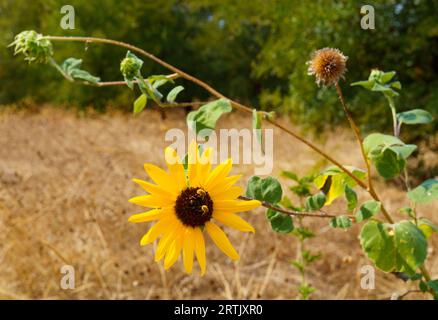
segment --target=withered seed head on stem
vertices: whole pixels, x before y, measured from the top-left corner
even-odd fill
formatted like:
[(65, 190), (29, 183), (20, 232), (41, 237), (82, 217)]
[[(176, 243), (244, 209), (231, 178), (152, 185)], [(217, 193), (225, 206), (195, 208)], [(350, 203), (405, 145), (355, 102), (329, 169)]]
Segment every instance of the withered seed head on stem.
[(317, 84), (321, 84), (329, 86), (337, 83), (343, 76), (346, 70), (346, 62), (348, 58), (342, 52), (337, 49), (333, 48), (324, 48), (314, 52), (311, 60), (307, 62), (308, 66), (308, 75), (315, 75)]

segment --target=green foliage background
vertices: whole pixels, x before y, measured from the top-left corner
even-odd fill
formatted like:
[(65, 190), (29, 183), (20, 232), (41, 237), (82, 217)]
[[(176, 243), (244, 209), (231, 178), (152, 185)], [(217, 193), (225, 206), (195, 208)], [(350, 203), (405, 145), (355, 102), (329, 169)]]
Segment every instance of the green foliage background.
[[(313, 50), (327, 46), (337, 47), (349, 56), (345, 87), (350, 83), (367, 77), (371, 68), (376, 67), (386, 71), (395, 70), (404, 87), (397, 102), (399, 110), (421, 108), (428, 110), (436, 117), (438, 113), (438, 0), (392, 1), (348, 1), (254, 0), (250, 1), (232, 0), (155, 0), (151, 1), (77, 0), (67, 2), (74, 6), (76, 14), (76, 30), (62, 30), (59, 25), (61, 17), (60, 8), (67, 3), (59, 0), (1, 0), (0, 5), (0, 69), (0, 104), (13, 103), (29, 97), (36, 101), (79, 107), (92, 106), (102, 110), (109, 106), (131, 110), (135, 94), (125, 87), (113, 88), (97, 88), (74, 85), (64, 80), (53, 69), (40, 65), (28, 65), (19, 57), (13, 57), (13, 50), (5, 48), (19, 31), (30, 29), (49, 35), (73, 35), (103, 37), (124, 41), (141, 47), (209, 83), (230, 97), (263, 109), (273, 109), (288, 114), (297, 122), (318, 128), (328, 124), (337, 124), (344, 120), (334, 90), (316, 86), (312, 77), (307, 76), (306, 62)], [(105, 80), (121, 80), (119, 64), (127, 52), (119, 48), (101, 45), (89, 45), (87, 49), (81, 44), (54, 42), (55, 58), (59, 63), (69, 57), (83, 58), (85, 69)], [(381, 95), (369, 93), (357, 87), (349, 87), (345, 92), (352, 109), (362, 123), (368, 123), (367, 131), (390, 123), (389, 109)], [(365, 4), (373, 4), (376, 14), (376, 30), (362, 30), (360, 26), (360, 7)], [(180, 94), (179, 100), (207, 99), (206, 92), (185, 82), (186, 89)], [(144, 76), (167, 72), (146, 60), (143, 69)], [(434, 130), (433, 125), (427, 125), (425, 130)]]

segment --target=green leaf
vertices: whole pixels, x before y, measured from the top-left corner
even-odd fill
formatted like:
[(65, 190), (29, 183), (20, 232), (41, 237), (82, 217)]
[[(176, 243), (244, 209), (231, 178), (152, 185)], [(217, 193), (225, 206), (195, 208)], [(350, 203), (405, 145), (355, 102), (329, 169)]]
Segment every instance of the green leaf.
[(308, 300), (311, 294), (315, 292), (317, 290), (309, 284), (307, 283), (301, 283), (298, 289), (299, 293), (300, 300)]
[(397, 115), (397, 119), (400, 123), (409, 124), (425, 124), (430, 123), (434, 120), (431, 114), (425, 110), (421, 109), (414, 109), (405, 112), (399, 113)]
[(363, 144), (365, 152), (375, 166), (379, 174), (386, 179), (392, 178), (400, 174), (406, 165), (406, 160), (417, 147), (411, 144), (405, 144), (399, 139), (393, 136), (377, 133), (373, 133), (365, 138)]
[(390, 85), (390, 87), (395, 88), (393, 89), (401, 90), (402, 86), (400, 82), (398, 81), (394, 81), (396, 82), (392, 82)]
[(206, 129), (213, 130), (215, 129), (216, 123), (221, 116), (225, 113), (231, 112), (232, 108), (229, 100), (223, 99), (219, 99), (202, 106), (198, 110), (190, 112), (187, 117), (187, 122), (189, 127), (198, 134), (202, 130)]
[(322, 254), (320, 253), (313, 254), (308, 250), (304, 250), (302, 253), (302, 257), (304, 261), (308, 264), (312, 263), (318, 260), (322, 257)]
[[(147, 78), (147, 79), (149, 82), (157, 88), (162, 85), (168, 82), (174, 83), (174, 80), (171, 78), (165, 75), (152, 75)], [(159, 83), (158, 85), (156, 84)]]
[(180, 92), (184, 90), (184, 87), (182, 86), (178, 86), (174, 88), (168, 93), (166, 100), (170, 103), (174, 103), (175, 100), (177, 96)]
[(347, 216), (343, 215), (332, 218), (330, 221), (330, 226), (334, 228), (339, 228), (346, 229), (352, 226), (352, 220)]
[(421, 281), (419, 283), (419, 289), (424, 293), (428, 291), (428, 285), (425, 283), (427, 282)]
[(349, 212), (353, 212), (357, 205), (358, 200), (356, 192), (351, 188), (347, 185), (345, 187), (345, 195), (347, 202), (347, 207)]
[(355, 216), (357, 222), (360, 222), (370, 218), (375, 215), (380, 211), (381, 207), (381, 203), (377, 201), (371, 200), (369, 201), (368, 201), (363, 204), (362, 205), (358, 211)]
[(367, 80), (365, 81), (360, 81), (352, 83), (351, 82), (351, 86), (361, 86), (369, 90), (371, 90), (372, 89), (374, 85), (374, 81)]
[(409, 275), (413, 275), (419, 266), (423, 264), (427, 255), (427, 241), (422, 231), (409, 221), (402, 221), (393, 225), (389, 224), (385, 224), (375, 221), (369, 221), (363, 227), (360, 236), (360, 240), (362, 248), (366, 254), (375, 264), (378, 268), (386, 272), (404, 272)]
[(74, 79), (79, 79), (93, 84), (97, 84), (100, 80), (100, 78), (98, 77), (93, 76), (89, 73), (86, 71), (80, 69), (80, 68), (82, 64), (82, 59), (70, 58), (68, 58), (62, 63), (60, 67), (64, 73)]
[(282, 195), (282, 189), (280, 184), (277, 179), (272, 177), (268, 177), (264, 179), (256, 176), (252, 176), (248, 182), (247, 188), (246, 195), (251, 198), (267, 202), (271, 204), (276, 204), (281, 201)]
[(326, 201), (326, 196), (321, 192), (317, 193), (317, 194), (307, 197), (305, 201), (305, 206), (308, 211), (316, 211), (322, 208), (324, 205)]
[(295, 228), (293, 232), (293, 234), (297, 236), (299, 239), (303, 240), (315, 237), (315, 235), (313, 231), (308, 228), (304, 227), (299, 227), (301, 228)]
[(369, 156), (373, 153), (379, 153), (388, 148), (392, 150), (401, 156), (405, 159), (409, 157), (416, 148), (416, 146), (411, 144), (406, 144), (402, 141), (396, 137), (390, 135), (386, 135), (378, 133), (374, 133), (367, 136), (364, 140), (363, 144), (365, 153)]
[(436, 179), (428, 179), (418, 186), (409, 192), (408, 191), (408, 195), (409, 199), (418, 204), (424, 204), (432, 201), (437, 199), (438, 197), (438, 180)]
[(419, 219), (418, 220), (418, 227), (423, 233), (427, 239), (434, 233), (438, 233), (438, 226), (428, 219), (423, 217)]
[(391, 71), (389, 72), (384, 72), (380, 77), (380, 81), (384, 84), (385, 84), (392, 80), (393, 78), (396, 74), (396, 72), (395, 71)]
[(146, 95), (152, 99), (158, 104), (160, 104), (160, 102), (163, 96), (162, 95), (157, 89), (152, 86), (151, 82), (147, 79), (138, 78), (138, 85), (141, 92)]
[(293, 260), (292, 262), (291, 260), (291, 265), (293, 266), (300, 271), (303, 271), (304, 269), (304, 265), (298, 260)]
[(299, 181), (299, 179), (297, 175), (293, 172), (289, 171), (282, 171), (281, 174), (281, 176), (288, 178), (297, 182)]
[(147, 96), (144, 94), (142, 94), (135, 100), (134, 105), (134, 109), (133, 111), (136, 115), (136, 113), (140, 113), (145, 107), (147, 103)]
[(291, 217), (291, 216), (285, 214), (280, 212), (275, 211), (271, 209), (268, 209), (266, 215), (269, 221), (270, 221), (271, 227), (275, 232), (282, 233), (290, 233), (294, 228), (293, 221)]
[(395, 71), (386, 72), (380, 71), (382, 70), (373, 69), (370, 73), (368, 80), (355, 82), (350, 85), (355, 86), (361, 86), (368, 90), (374, 91), (381, 92), (386, 96), (391, 97), (398, 96), (398, 92), (393, 89), (401, 89), (401, 85), (399, 81), (391, 82), (396, 73)]
[(428, 287), (429, 287), (433, 290), (434, 294), (434, 299), (437, 300), (438, 300), (438, 279), (434, 280), (431, 280), (426, 283)]
[(406, 160), (398, 156), (395, 152), (390, 149), (386, 149), (381, 153), (375, 154), (377, 155), (372, 155), (371, 159), (375, 166), (377, 171), (382, 177), (386, 179), (390, 179), (395, 177), (399, 175), (403, 170), (406, 164)]

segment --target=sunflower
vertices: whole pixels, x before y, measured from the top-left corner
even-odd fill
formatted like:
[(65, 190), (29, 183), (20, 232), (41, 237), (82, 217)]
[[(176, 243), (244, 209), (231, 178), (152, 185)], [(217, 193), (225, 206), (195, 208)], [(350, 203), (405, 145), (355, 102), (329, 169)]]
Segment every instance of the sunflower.
[(230, 158), (211, 170), (211, 162), (212, 148), (207, 148), (199, 155), (197, 142), (193, 141), (189, 147), (187, 172), (180, 162), (176, 151), (169, 147), (165, 149), (165, 157), (168, 168), (168, 172), (152, 164), (145, 164), (144, 168), (155, 184), (137, 179), (132, 180), (143, 188), (148, 194), (131, 198), (129, 202), (145, 207), (151, 208), (151, 210), (131, 216), (128, 220), (135, 223), (142, 222), (157, 221), (141, 239), (140, 244), (144, 246), (153, 242), (159, 238), (155, 254), (155, 261), (159, 261), (164, 258), (164, 269), (169, 269), (178, 259), (182, 251), (184, 267), (187, 273), (192, 273), (194, 256), (198, 259), (202, 276), (206, 269), (205, 242), (203, 233), (206, 231), (217, 247), (233, 260), (239, 259), (239, 255), (224, 232), (215, 222), (219, 222), (226, 226), (245, 232), (255, 232), (253, 227), (235, 213), (254, 209), (262, 204), (256, 200), (243, 201), (237, 199), (243, 192), (241, 187), (234, 185), (242, 175), (227, 176), (233, 166)]

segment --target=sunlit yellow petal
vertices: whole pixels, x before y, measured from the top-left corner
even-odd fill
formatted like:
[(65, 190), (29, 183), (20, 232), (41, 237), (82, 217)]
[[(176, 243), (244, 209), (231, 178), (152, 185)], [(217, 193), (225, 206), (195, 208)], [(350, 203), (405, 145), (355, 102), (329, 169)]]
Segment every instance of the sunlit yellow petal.
[(206, 268), (206, 260), (205, 247), (205, 243), (203, 235), (200, 229), (198, 228), (194, 228), (193, 230), (195, 245), (195, 251), (198, 262), (200, 266), (201, 272), (201, 276), (205, 274)]
[(174, 239), (171, 234), (167, 234), (169, 235), (164, 236), (159, 240), (156, 251), (154, 259), (156, 263), (157, 262), (160, 261), (164, 256), (169, 247), (170, 244)]
[(139, 196), (129, 199), (129, 203), (130, 202), (134, 204), (146, 207), (157, 208), (171, 206), (175, 203), (172, 199), (166, 198), (156, 195), (142, 195), (144, 196)]
[(204, 150), (204, 151), (198, 160), (197, 173), (197, 181), (200, 186), (204, 185), (210, 173), (211, 167), (211, 157), (213, 150), (211, 147)]
[(188, 153), (188, 176), (189, 182), (191, 187), (197, 187), (198, 185), (198, 146), (195, 139), (190, 143)]
[(157, 237), (164, 233), (168, 228), (172, 227), (172, 219), (161, 219), (151, 227), (147, 233), (143, 236), (140, 242), (140, 246), (144, 246), (148, 244), (151, 243), (157, 239)]
[(184, 238), (183, 249), (183, 260), (185, 269), (187, 273), (191, 273), (193, 268), (194, 249), (195, 245), (193, 232), (193, 228), (187, 228), (186, 231)]
[(232, 167), (232, 159), (228, 159), (216, 167), (209, 175), (206, 181), (204, 186), (206, 190), (212, 189), (216, 185), (222, 181), (229, 173)]
[(161, 218), (167, 212), (160, 209), (154, 209), (149, 211), (133, 215), (128, 219), (129, 222), (138, 223), (142, 222), (146, 222), (156, 220)]
[(158, 167), (154, 165), (146, 163), (145, 165), (144, 163), (144, 168), (147, 173), (154, 182), (161, 187), (174, 193), (178, 193), (180, 191), (175, 183), (174, 179), (165, 171)]
[(253, 227), (247, 222), (236, 214), (232, 213), (214, 212), (213, 214), (213, 218), (227, 226), (245, 232), (251, 232), (255, 233), (255, 231)]
[(186, 176), (185, 173), (184, 168), (179, 157), (177, 153), (173, 148), (167, 147), (165, 150), (165, 157), (168, 168), (171, 176), (174, 180), (174, 182), (177, 186), (179, 191), (180, 191), (184, 190), (187, 186)]
[(177, 261), (182, 249), (183, 237), (180, 235), (178, 235), (170, 246), (166, 254), (164, 262), (164, 269), (167, 270)]
[(155, 261), (157, 262), (163, 258), (170, 246), (170, 245), (174, 240), (176, 235), (178, 235), (182, 227), (183, 226), (179, 223), (174, 223), (172, 227), (169, 228), (159, 241), (157, 247), (155, 255)]
[(214, 201), (223, 200), (232, 200), (236, 199), (240, 196), (241, 196), (244, 191), (243, 188), (242, 188), (238, 186), (233, 186), (228, 189), (226, 189), (221, 192), (213, 193), (209, 193), (211, 197), (212, 196), (214, 200)]
[(231, 188), (242, 176), (243, 175), (232, 175), (234, 176), (230, 176), (223, 179), (217, 183), (209, 187), (208, 190), (206, 187), (206, 191), (208, 191), (210, 195), (214, 197), (217, 194), (219, 194)]
[(214, 202), (214, 211), (228, 212), (232, 213), (246, 211), (259, 207), (261, 204), (261, 202), (257, 200), (248, 200), (250, 201), (242, 200), (243, 201), (237, 200), (218, 200)]
[(234, 248), (226, 235), (218, 226), (211, 222), (207, 222), (205, 225), (205, 228), (215, 244), (222, 251), (233, 260), (238, 260), (239, 256), (237, 252)]
[(175, 199), (178, 194), (171, 191), (169, 188), (165, 189), (162, 187), (139, 179), (133, 179), (133, 183), (134, 182), (140, 185), (144, 190), (153, 195), (157, 195), (161, 197), (167, 198), (171, 201)]

